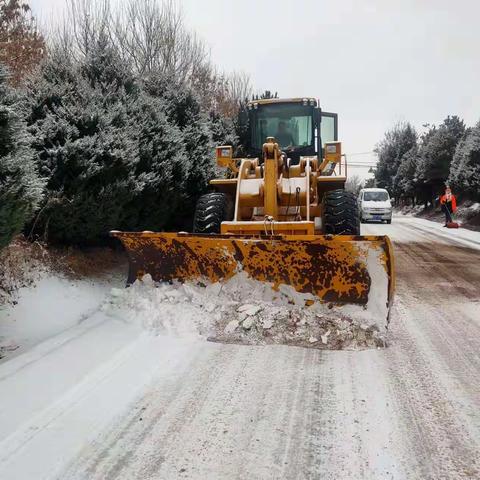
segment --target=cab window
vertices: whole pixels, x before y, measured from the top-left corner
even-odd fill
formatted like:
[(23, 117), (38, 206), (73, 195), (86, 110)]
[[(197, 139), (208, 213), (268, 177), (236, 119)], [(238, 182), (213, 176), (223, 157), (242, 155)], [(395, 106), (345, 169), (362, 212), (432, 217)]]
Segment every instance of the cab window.
[(312, 119), (312, 108), (301, 105), (263, 105), (259, 108), (256, 118), (253, 131), (253, 147), (260, 150), (267, 137), (274, 137), (282, 148), (309, 146), (313, 144), (314, 134), (314, 129)]

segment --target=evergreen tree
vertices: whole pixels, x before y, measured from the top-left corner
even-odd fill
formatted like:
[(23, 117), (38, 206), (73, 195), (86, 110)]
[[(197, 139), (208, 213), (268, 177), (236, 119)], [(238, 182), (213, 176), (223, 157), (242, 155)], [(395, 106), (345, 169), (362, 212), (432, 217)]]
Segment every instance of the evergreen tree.
[(208, 181), (215, 173), (213, 136), (228, 138), (229, 124), (221, 125), (219, 119), (213, 120), (204, 110), (195, 92), (185, 85), (177, 85), (159, 73), (144, 81), (137, 80), (109, 43), (100, 39), (79, 62), (60, 52), (54, 52), (42, 68), (41, 78), (30, 85), (28, 99), (31, 109), (29, 121), (42, 175), (48, 180), (47, 190), (48, 194), (34, 230), (40, 235), (46, 234), (51, 241), (66, 243), (97, 243), (112, 229), (153, 230), (188, 228), (198, 197), (208, 189)]
[(480, 201), (480, 121), (474, 127), (468, 130), (464, 138), (458, 143), (451, 165), (448, 181), (454, 188), (468, 197), (474, 200)]
[(75, 65), (67, 58), (59, 54), (53, 54), (43, 67), (40, 79), (30, 86), (28, 98), (31, 108), (31, 114), (29, 118), (30, 130), (34, 138), (33, 145), (38, 154), (40, 172), (47, 180), (47, 196), (40, 215), (35, 225), (35, 231), (53, 241), (72, 243), (92, 242), (122, 223), (125, 206), (137, 192), (130, 176), (130, 171), (138, 155), (138, 148), (131, 136), (127, 105), (135, 95), (135, 85), (119, 64), (115, 71), (116, 60), (111, 53), (99, 46), (81, 65)]
[(35, 139), (32, 144), (37, 151), (42, 175), (48, 180), (47, 188), (48, 194), (34, 230), (39, 234), (46, 234), (51, 241), (67, 243), (95, 243), (105, 237), (110, 229), (120, 228), (143, 229), (163, 229), (171, 223), (176, 205), (184, 205), (185, 193), (184, 183), (188, 173), (184, 143), (180, 129), (168, 121), (166, 102), (145, 92), (124, 63), (108, 45), (101, 42), (91, 48), (88, 55), (78, 64), (58, 52), (53, 54), (43, 67), (41, 78), (30, 86), (28, 98), (31, 107), (30, 128)]
[(38, 175), (32, 151), (29, 147), (29, 139), (26, 133), (24, 124), (19, 115), (21, 109), (17, 100), (6, 85), (7, 77), (7, 70), (0, 64), (0, 249), (6, 246), (16, 234), (20, 232), (25, 224), (31, 217), (42, 197), (43, 184)]
[(393, 190), (399, 194), (414, 197), (418, 180), (416, 176), (416, 172), (419, 160), (418, 147), (415, 146), (403, 155), (396, 174), (393, 180)]
[(415, 147), (417, 140), (417, 135), (413, 126), (408, 123), (399, 123), (390, 130), (386, 132), (384, 138), (377, 146), (375, 150), (378, 156), (378, 162), (375, 174), (376, 183), (379, 188), (385, 188), (391, 192), (396, 197), (399, 192), (394, 190), (394, 179), (402, 161), (403, 156), (413, 148)]
[(421, 146), (419, 151), (420, 157), (416, 173), (420, 181), (432, 184), (443, 185), (449, 175), (450, 165), (457, 145), (465, 132), (465, 123), (457, 116), (450, 116), (445, 119), (443, 123), (437, 127), (433, 127), (421, 138)]
[(177, 212), (180, 218), (184, 218), (192, 216), (196, 201), (208, 188), (208, 181), (215, 176), (214, 146), (208, 112), (203, 111), (201, 101), (192, 88), (186, 86), (170, 84), (162, 93), (166, 103), (168, 121), (180, 130), (185, 154), (184, 162), (185, 174), (184, 180), (185, 202)]

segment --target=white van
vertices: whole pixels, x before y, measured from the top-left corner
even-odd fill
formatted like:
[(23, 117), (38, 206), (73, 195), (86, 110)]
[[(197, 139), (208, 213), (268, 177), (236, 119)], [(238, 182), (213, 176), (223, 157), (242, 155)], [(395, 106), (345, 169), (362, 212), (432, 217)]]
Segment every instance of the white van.
[(381, 222), (385, 221), (390, 225), (392, 218), (392, 204), (387, 190), (379, 188), (366, 188), (359, 191), (358, 202), (361, 222), (364, 223), (368, 221), (377, 221)]

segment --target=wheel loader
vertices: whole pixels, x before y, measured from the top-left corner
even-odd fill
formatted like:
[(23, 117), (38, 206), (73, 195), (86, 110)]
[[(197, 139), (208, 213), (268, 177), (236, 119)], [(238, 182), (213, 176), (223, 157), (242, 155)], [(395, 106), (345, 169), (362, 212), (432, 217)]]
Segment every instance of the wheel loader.
[(198, 199), (191, 233), (122, 232), (114, 231), (110, 233), (121, 240), (129, 257), (129, 284), (147, 273), (156, 281), (177, 281), (223, 282), (243, 271), (252, 279), (268, 283), (274, 291), (283, 288), (293, 289), (308, 306), (316, 300), (330, 304), (354, 304), (367, 305), (373, 297), (383, 299), (389, 312), (394, 292), (394, 268), (391, 244), (387, 236), (361, 236), (356, 197), (345, 189), (348, 164), (338, 137), (337, 114), (321, 111), (315, 98), (275, 99), (251, 100), (241, 118), (249, 135), (241, 158), (234, 158), (232, 146), (217, 146), (216, 151), (217, 165), (224, 170), (224, 176), (210, 181), (211, 191)]

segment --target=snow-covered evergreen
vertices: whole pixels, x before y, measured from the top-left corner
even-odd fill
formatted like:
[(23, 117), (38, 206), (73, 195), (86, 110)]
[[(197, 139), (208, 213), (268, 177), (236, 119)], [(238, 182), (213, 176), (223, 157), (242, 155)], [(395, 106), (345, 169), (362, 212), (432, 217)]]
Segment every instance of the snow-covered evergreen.
[(418, 180), (416, 175), (416, 171), (420, 160), (417, 144), (403, 155), (396, 174), (393, 179), (393, 190), (397, 195), (402, 194), (409, 196), (414, 196)]
[(449, 116), (438, 126), (430, 126), (418, 139), (414, 129), (410, 124), (399, 124), (385, 134), (384, 139), (378, 144), (376, 151), (379, 157), (379, 161), (375, 173), (376, 185), (389, 189), (396, 198), (402, 197), (411, 197), (423, 202), (433, 204), (438, 196), (443, 190), (446, 182), (452, 182), (458, 195), (477, 199), (480, 182), (478, 182), (479, 161), (477, 145), (478, 139), (473, 132), (479, 127), (473, 128), (466, 138), (466, 130), (464, 122), (457, 116)]
[(436, 183), (442, 185), (448, 177), (450, 169), (450, 165), (457, 145), (465, 132), (465, 123), (457, 116), (449, 116), (437, 127), (433, 125), (429, 130), (422, 138), (419, 154), (420, 158), (416, 171), (416, 175), (421, 183)]
[(42, 197), (43, 184), (38, 175), (32, 151), (29, 146), (29, 139), (26, 133), (21, 117), (21, 110), (18, 100), (6, 84), (7, 74), (6, 68), (0, 65), (0, 249), (7, 245), (15, 235), (21, 231), (25, 224), (31, 217)]
[(459, 143), (456, 149), (452, 162), (448, 181), (456, 189), (460, 191), (473, 200), (480, 200), (480, 122), (478, 122), (475, 127), (469, 129), (466, 135)]
[(51, 53), (38, 78), (30, 86), (27, 97), (31, 110), (29, 126), (42, 175), (47, 179), (47, 194), (35, 228), (36, 233), (56, 242), (69, 243), (95, 243), (107, 235), (110, 229), (145, 229), (156, 230), (188, 228), (196, 200), (208, 187), (208, 181), (215, 173), (213, 142), (232, 135), (225, 128), (219, 133), (195, 91), (186, 84), (177, 84), (174, 79), (167, 79), (159, 72), (146, 78), (139, 78), (110, 44), (99, 40), (82, 59), (74, 60), (60, 50)]
[(388, 189), (392, 194), (394, 191), (394, 179), (402, 161), (404, 155), (417, 145), (417, 135), (413, 126), (408, 123), (399, 123), (390, 130), (386, 132), (384, 137), (381, 142), (377, 145), (376, 150), (378, 157), (378, 164), (375, 173), (375, 177), (377, 182), (377, 186)]

